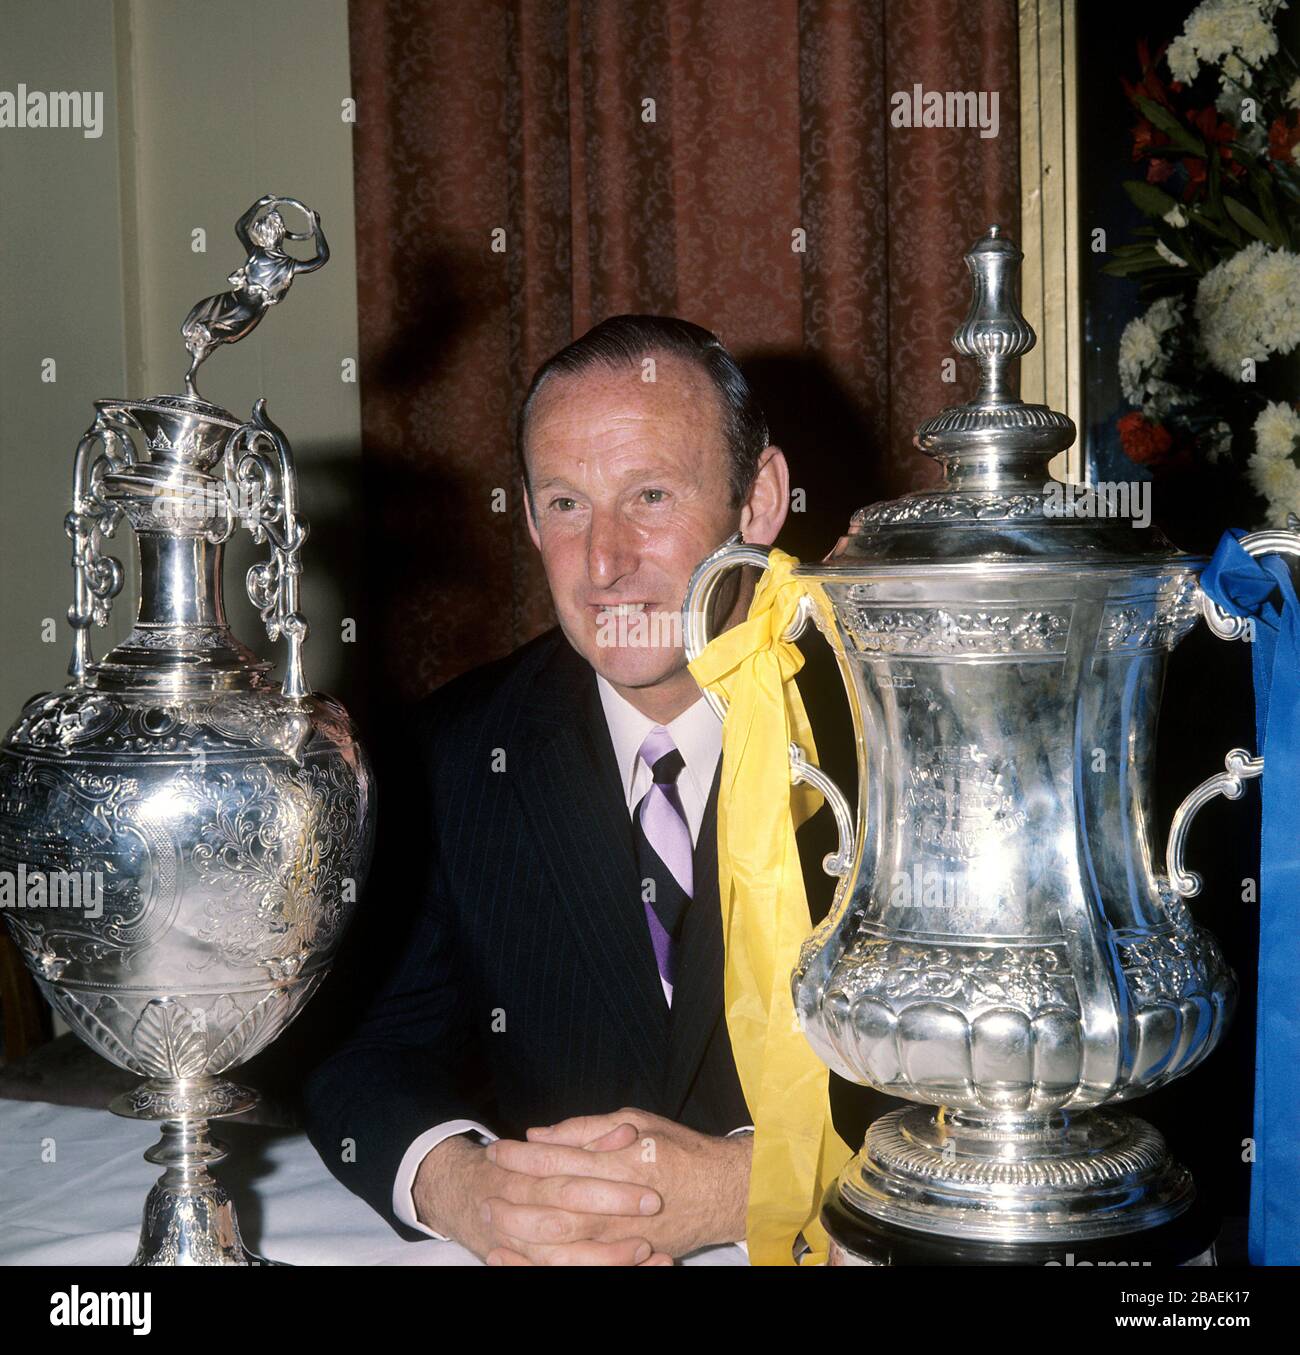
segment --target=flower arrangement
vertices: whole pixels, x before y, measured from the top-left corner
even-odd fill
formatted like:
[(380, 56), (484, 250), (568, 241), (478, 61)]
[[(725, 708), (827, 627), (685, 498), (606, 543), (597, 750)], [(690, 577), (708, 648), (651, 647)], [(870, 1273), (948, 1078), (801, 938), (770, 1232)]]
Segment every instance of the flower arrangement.
[(1137, 279), (1146, 309), (1124, 329), (1119, 349), (1119, 376), (1124, 397), (1134, 408), (1119, 419), (1118, 430), (1125, 455), (1158, 471), (1185, 467), (1197, 460), (1232, 464), (1265, 501), (1270, 520), (1300, 509), (1300, 419), (1293, 354), (1300, 360), (1300, 67), (1278, 37), (1277, 22), (1286, 0), (1201, 0), (1167, 48), (1152, 58), (1147, 43), (1139, 43), (1140, 78), (1124, 90), (1138, 117), (1133, 133), (1132, 159), (1144, 166), (1143, 177), (1125, 182), (1125, 191), (1148, 221), (1115, 250), (1105, 272)]

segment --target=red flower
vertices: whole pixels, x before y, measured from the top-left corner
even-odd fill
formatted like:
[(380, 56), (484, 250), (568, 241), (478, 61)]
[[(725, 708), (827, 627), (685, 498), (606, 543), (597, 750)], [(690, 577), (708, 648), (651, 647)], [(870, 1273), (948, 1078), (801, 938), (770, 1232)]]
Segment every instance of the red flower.
[(1147, 170), (1147, 182), (1154, 184), (1159, 184), (1164, 182), (1174, 173), (1175, 163), (1167, 159), (1157, 157), (1150, 159)]
[[(1152, 59), (1147, 41), (1143, 39), (1137, 42), (1138, 65), (1142, 75), (1136, 83), (1121, 76), (1121, 83), (1127, 97), (1136, 110), (1138, 98), (1145, 98), (1174, 112), (1169, 95), (1170, 90), (1179, 91), (1182, 87), (1175, 82), (1166, 87), (1160, 76), (1158, 66), (1168, 44), (1162, 45)], [(1169, 144), (1169, 138), (1165, 133), (1154, 128), (1148, 119), (1141, 117), (1133, 129), (1132, 157), (1135, 162), (1151, 149)]]
[(1131, 157), (1134, 161), (1140, 160), (1147, 151), (1169, 144), (1169, 137), (1163, 132), (1158, 130), (1146, 119), (1142, 117), (1133, 129), (1133, 143)]
[(1207, 162), (1199, 157), (1188, 157), (1183, 159), (1182, 163), (1187, 175), (1187, 181), (1183, 196), (1185, 201), (1190, 201), (1195, 197), (1200, 195), (1204, 190), (1208, 175)]
[[(1144, 97), (1171, 108), (1167, 90), (1159, 75), (1158, 64), (1168, 44), (1164, 44), (1157, 52), (1154, 60), (1150, 57), (1148, 41), (1141, 39), (1137, 44), (1139, 66), (1142, 72), (1141, 78), (1136, 84), (1121, 77), (1121, 82), (1127, 96), (1132, 103), (1137, 97)], [(1169, 87), (1176, 91), (1182, 87), (1175, 83)]]
[(1208, 157), (1217, 155), (1222, 169), (1232, 178), (1241, 178), (1246, 172), (1246, 166), (1235, 158), (1230, 145), (1236, 134), (1232, 124), (1220, 118), (1213, 106), (1207, 106), (1188, 115), (1188, 121), (1206, 143), (1206, 158), (1195, 156), (1184, 157), (1182, 164), (1188, 175), (1183, 197), (1185, 201), (1190, 201), (1204, 191), (1208, 175)]
[(1240, 177), (1245, 171), (1245, 167), (1235, 160), (1230, 145), (1236, 135), (1236, 130), (1230, 122), (1220, 118), (1215, 108), (1210, 104), (1188, 116), (1193, 128), (1206, 141), (1208, 153), (1218, 152), (1225, 170), (1235, 177)]
[(1213, 105), (1209, 105), (1189, 113), (1188, 120), (1193, 128), (1209, 144), (1230, 142), (1234, 137), (1234, 130), (1231, 124), (1220, 118), (1217, 111)]
[(1293, 150), (1300, 141), (1300, 114), (1293, 113), (1284, 117), (1280, 116), (1270, 126), (1268, 142), (1268, 153), (1271, 159), (1289, 164), (1294, 163)]
[(1118, 429), (1124, 454), (1132, 461), (1139, 464), (1158, 465), (1166, 460), (1172, 448), (1173, 440), (1167, 428), (1160, 424), (1153, 424), (1138, 409), (1119, 417)]

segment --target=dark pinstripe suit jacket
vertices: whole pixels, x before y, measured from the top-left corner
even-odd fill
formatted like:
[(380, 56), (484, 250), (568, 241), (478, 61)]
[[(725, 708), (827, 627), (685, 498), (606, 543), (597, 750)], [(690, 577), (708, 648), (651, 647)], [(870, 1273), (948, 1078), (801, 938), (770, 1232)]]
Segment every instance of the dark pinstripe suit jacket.
[[(427, 859), (429, 873), (409, 941), (363, 1018), (344, 1044), (312, 1074), (304, 1090), (309, 1136), (334, 1174), (408, 1237), (421, 1237), (393, 1217), (390, 1194), (402, 1157), (417, 1135), (446, 1119), (474, 1118), (506, 1137), (577, 1114), (637, 1106), (708, 1133), (722, 1134), (752, 1120), (738, 1081), (722, 1010), (723, 956), (716, 862), (716, 777), (696, 849), (697, 893), (684, 923), (672, 1011), (664, 1001), (641, 902), (630, 820), (593, 671), (556, 628), (505, 659), (462, 676), (435, 693), (421, 708), (415, 735), (427, 775), (427, 803), (418, 815), (425, 837), (407, 847), (411, 860)], [(343, 1160), (340, 1144), (354, 1141), (354, 1161)]]

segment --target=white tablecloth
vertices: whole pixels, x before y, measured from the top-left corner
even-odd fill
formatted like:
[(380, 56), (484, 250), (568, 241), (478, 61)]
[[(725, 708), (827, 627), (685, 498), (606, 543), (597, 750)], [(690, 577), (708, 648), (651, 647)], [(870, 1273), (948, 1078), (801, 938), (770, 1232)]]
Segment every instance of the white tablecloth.
[[(145, 1196), (162, 1169), (143, 1160), (143, 1152), (158, 1140), (158, 1126), (97, 1111), (50, 1104), (0, 1099), (0, 1265), (124, 1265), (134, 1254)], [(227, 1121), (212, 1124), (214, 1135), (230, 1147), (230, 1156), (213, 1170), (234, 1198), (245, 1245), (270, 1259), (301, 1265), (478, 1265), (476, 1257), (455, 1243), (431, 1240), (405, 1242), (370, 1207), (333, 1179), (304, 1135)], [(745, 1265), (748, 1261), (740, 1247), (705, 1248), (683, 1262), (692, 1265)]]

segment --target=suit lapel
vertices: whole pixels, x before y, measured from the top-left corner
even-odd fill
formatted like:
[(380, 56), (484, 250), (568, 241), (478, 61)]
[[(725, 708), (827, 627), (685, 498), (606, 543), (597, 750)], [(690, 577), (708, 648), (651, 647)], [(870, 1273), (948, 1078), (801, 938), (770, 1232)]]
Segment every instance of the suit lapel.
[(593, 671), (561, 635), (555, 657), (539, 672), (523, 721), (512, 780), (533, 829), (539, 855), (561, 906), (570, 914), (587, 969), (600, 987), (611, 1015), (651, 1087), (661, 1087), (668, 1052), (669, 1014), (657, 971), (640, 894), (630, 820)]
[(723, 946), (717, 859), (717, 802), (721, 765), (719, 759), (694, 854), (695, 893), (683, 924), (674, 990), (665, 1096), (671, 1114), (677, 1114), (685, 1101), (715, 1027), (722, 1016)]

